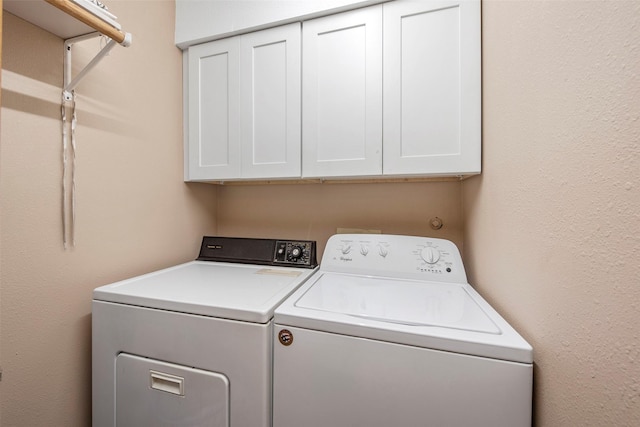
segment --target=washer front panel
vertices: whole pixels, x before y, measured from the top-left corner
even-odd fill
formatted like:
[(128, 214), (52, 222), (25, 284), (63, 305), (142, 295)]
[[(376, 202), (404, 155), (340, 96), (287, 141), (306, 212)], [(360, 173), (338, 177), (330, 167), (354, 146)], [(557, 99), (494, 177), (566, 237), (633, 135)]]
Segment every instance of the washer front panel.
[(532, 365), (464, 355), (304, 329), (276, 324), (274, 334), (285, 328), (294, 336), (290, 346), (281, 345), (275, 337), (274, 352), (274, 426), (281, 427), (374, 426), (529, 427), (531, 422), (532, 376)]

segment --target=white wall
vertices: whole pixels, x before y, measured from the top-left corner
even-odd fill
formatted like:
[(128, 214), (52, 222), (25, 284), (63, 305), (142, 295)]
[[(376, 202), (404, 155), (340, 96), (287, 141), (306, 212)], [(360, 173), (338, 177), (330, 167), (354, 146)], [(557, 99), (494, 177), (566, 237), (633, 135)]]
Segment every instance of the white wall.
[(250, 30), (262, 29), (269, 25), (288, 23), (304, 18), (314, 17), (320, 14), (334, 13), (343, 10), (382, 2), (384, 0), (176, 0), (176, 13), (177, 19), (175, 31), (175, 43), (182, 48), (195, 44), (232, 35)]

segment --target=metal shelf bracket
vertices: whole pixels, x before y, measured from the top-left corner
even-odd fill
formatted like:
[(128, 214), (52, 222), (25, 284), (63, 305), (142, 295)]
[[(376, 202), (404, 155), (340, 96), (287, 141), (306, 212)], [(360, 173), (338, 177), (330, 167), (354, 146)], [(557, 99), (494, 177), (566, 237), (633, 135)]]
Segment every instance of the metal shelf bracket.
[[(98, 64), (103, 57), (107, 55), (116, 44), (116, 40), (110, 39), (108, 42), (92, 60), (72, 79), (72, 47), (75, 43), (101, 36), (100, 32), (95, 32), (65, 40), (64, 45), (64, 63), (63, 76), (64, 80), (63, 93), (63, 102), (67, 102), (71, 101), (73, 96), (72, 92), (86, 74)], [(120, 44), (126, 47), (131, 44), (131, 34), (126, 32), (124, 41)]]

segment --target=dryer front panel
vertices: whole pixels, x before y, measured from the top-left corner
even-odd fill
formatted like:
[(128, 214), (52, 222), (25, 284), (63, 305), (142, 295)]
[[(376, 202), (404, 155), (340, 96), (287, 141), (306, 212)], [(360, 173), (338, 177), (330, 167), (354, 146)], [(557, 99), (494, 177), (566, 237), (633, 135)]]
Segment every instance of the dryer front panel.
[(124, 353), (120, 353), (116, 358), (116, 423), (117, 427), (162, 426), (174, 426), (229, 427), (229, 381), (227, 377), (219, 373), (164, 362)]
[[(132, 355), (150, 363), (160, 361), (183, 368), (196, 368), (198, 373), (205, 372), (222, 375), (229, 380), (228, 390), (233, 389), (233, 396), (229, 393), (229, 427), (271, 427), (272, 353), (273, 323), (260, 324), (208, 317), (99, 301), (94, 301), (92, 308), (92, 398), (93, 402), (92, 427), (115, 427), (116, 423), (116, 396), (123, 402), (123, 397), (120, 392), (125, 387), (115, 376), (129, 376), (117, 371), (122, 355)], [(188, 377), (172, 371), (148, 367), (136, 387), (144, 387), (145, 394), (151, 386), (148, 370), (153, 370), (186, 378), (183, 385), (186, 398), (179, 401), (190, 399), (189, 395), (193, 381)], [(180, 388), (168, 376), (165, 385), (168, 390)], [(154, 427), (162, 424), (142, 423), (136, 427)], [(161, 387), (162, 377), (156, 377), (156, 386)], [(221, 390), (223, 381), (214, 382)], [(214, 395), (219, 396), (222, 392), (216, 391)], [(202, 424), (188, 424), (192, 427)], [(159, 393), (165, 393), (157, 390), (150, 390)]]

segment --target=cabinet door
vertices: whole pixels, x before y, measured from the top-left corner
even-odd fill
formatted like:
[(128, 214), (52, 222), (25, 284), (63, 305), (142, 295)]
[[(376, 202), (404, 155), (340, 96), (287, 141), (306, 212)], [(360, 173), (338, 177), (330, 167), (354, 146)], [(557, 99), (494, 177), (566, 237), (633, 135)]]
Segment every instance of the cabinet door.
[(384, 4), (384, 174), (410, 175), (415, 174), (445, 175), (480, 172), (481, 140), (480, 0), (428, 1), (400, 0)]
[(300, 36), (300, 24), (296, 23), (240, 36), (240, 115), (241, 177), (246, 178), (272, 178), (301, 177), (301, 116), (300, 59), (301, 55)]
[(382, 171), (382, 5), (362, 9), (308, 21), (303, 23), (303, 177), (356, 176), (379, 175)]
[(231, 38), (189, 47), (188, 54), (188, 141), (187, 149), (188, 165), (188, 180), (208, 180), (238, 178), (240, 174), (240, 148), (238, 142), (238, 113), (239, 77), (238, 38)]

